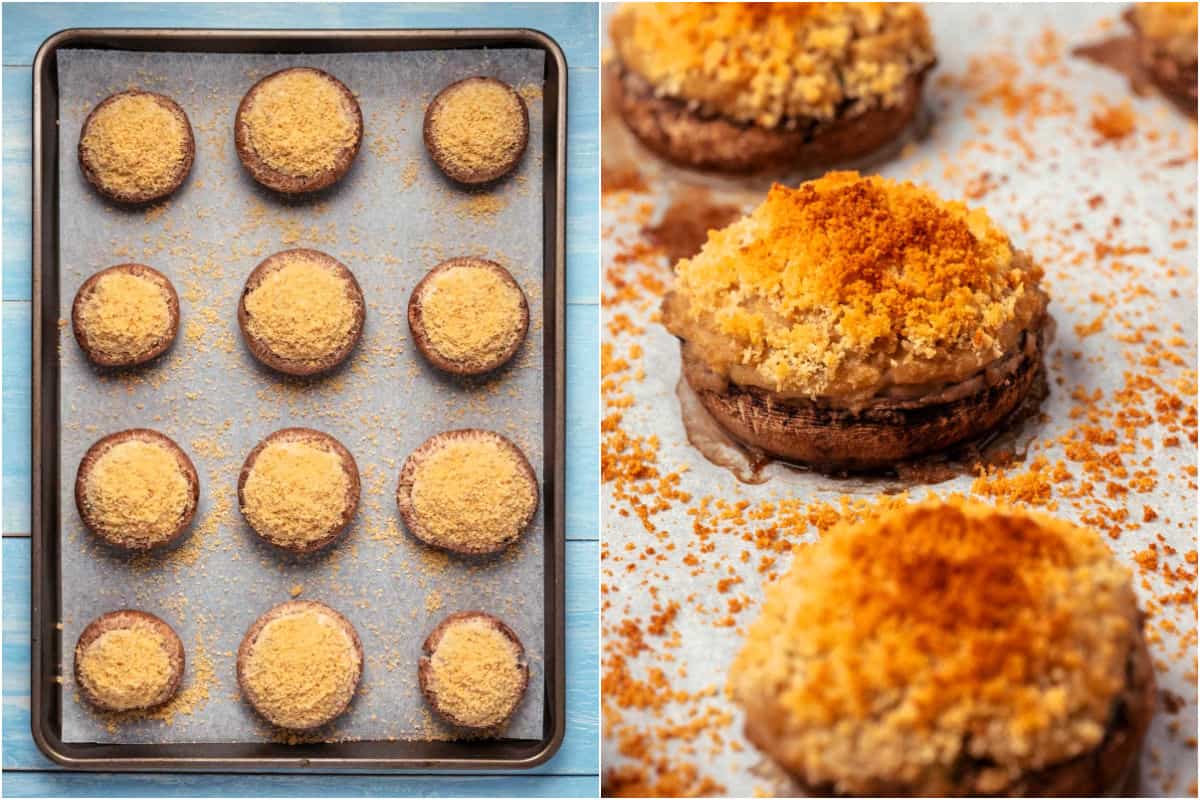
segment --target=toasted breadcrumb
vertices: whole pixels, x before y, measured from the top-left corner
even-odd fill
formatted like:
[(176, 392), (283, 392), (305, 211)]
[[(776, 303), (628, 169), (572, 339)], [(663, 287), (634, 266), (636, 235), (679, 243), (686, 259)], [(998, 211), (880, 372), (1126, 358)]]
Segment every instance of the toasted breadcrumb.
[(302, 548), (311, 543), (325, 538), (340, 527), (348, 505), (353, 502), (350, 477), (344, 467), (341, 454), (328, 444), (309, 437), (296, 436), (274, 440), (259, 452), (244, 483), (242, 510), (256, 531), (276, 544)]
[(244, 119), (252, 146), (262, 160), (272, 168), (291, 176), (304, 177), (316, 175), (335, 166), (344, 151), (354, 146), (358, 128), (356, 116), (339, 86), (322, 73), (309, 69), (294, 69), (268, 78), (260, 85), (245, 112)]
[(849, 106), (851, 110), (892, 106), (901, 100), (904, 81), (934, 61), (932, 37), (925, 14), (917, 4), (861, 3), (629, 3), (615, 12), (611, 25), (612, 39), (623, 65), (650, 81), (661, 94), (694, 102), (731, 118), (771, 127), (788, 118), (809, 117), (828, 120)]
[(923, 385), (962, 380), (1017, 348), (1023, 332), (1033, 327), (1045, 310), (1046, 298), (1038, 286), (1042, 273), (981, 210), (938, 198), (932, 191), (911, 184), (837, 171), (793, 189), (775, 184), (765, 201), (747, 217), (710, 235), (700, 254), (676, 264), (674, 291), (664, 308), (665, 323), (672, 332), (695, 345), (714, 371), (738, 383), (813, 396), (872, 394), (893, 384)]
[(244, 675), (247, 686), (254, 693), (258, 706), (268, 713), (273, 722), (284, 727), (302, 729), (330, 716), (345, 705), (357, 686), (356, 676), (361, 668), (359, 655), (354, 643), (336, 620), (309, 604), (266, 623), (245, 655)]
[(192, 506), (190, 485), (174, 451), (157, 441), (134, 438), (119, 442), (106, 449), (93, 464), (83, 486), (82, 498), (95, 525), (114, 540), (135, 543), (156, 543), (169, 535)]
[(525, 302), (520, 290), (491, 269), (465, 263), (432, 275), (425, 284), (419, 300), (426, 334), (435, 350), (446, 359), (472, 368), (494, 362), (512, 347), (515, 339), (521, 335)]
[(521, 144), (525, 133), (524, 110), (519, 97), (509, 86), (493, 80), (469, 80), (451, 87), (442, 95), (440, 103), (429, 119), (429, 137), (437, 143), (440, 155), (456, 175), (487, 172), (508, 160)]
[(520, 695), (524, 680), (516, 645), (487, 620), (475, 618), (453, 623), (446, 628), (429, 659), (430, 670), (429, 674), (430, 686), (440, 708), (452, 718), (470, 727), (484, 729), (498, 725), (508, 717)]
[(416, 515), (432, 540), (444, 546), (487, 551), (519, 537), (536, 501), (536, 493), (523, 466), (507, 444), (493, 434), (473, 435), (444, 440), (423, 459), (413, 476), (411, 493)]
[(171, 334), (171, 316), (167, 291), (154, 280), (144, 275), (120, 271), (102, 274), (82, 301), (79, 310), (79, 320), (86, 335), (89, 348), (111, 359), (131, 360), (151, 351)]
[(304, 250), (294, 250), (274, 257), (278, 262), (245, 297), (248, 331), (281, 357), (305, 363), (318, 362), (339, 351), (351, 337), (356, 323), (356, 303), (352, 296), (352, 288), (339, 272), (323, 261), (308, 256)]
[(95, 113), (82, 133), (81, 146), (102, 183), (114, 191), (126, 195), (155, 195), (168, 188), (176, 179), (181, 165), (187, 155), (188, 137), (186, 122), (152, 96), (142, 93), (123, 93), (113, 99)]
[(750, 726), (766, 725), (780, 736), (772, 755), (811, 785), (833, 784), (840, 793), (854, 794), (891, 781), (926, 781), (931, 771), (950, 775), (961, 758), (981, 759), (995, 766), (980, 778), (995, 784), (974, 788), (985, 793), (999, 791), (1021, 773), (1061, 762), (1099, 746), (1126, 675), (1126, 667), (1139, 632), (1138, 613), (1128, 568), (1118, 564), (1098, 534), (1050, 517), (954, 500), (910, 506), (858, 525), (837, 525), (815, 544), (798, 550), (789, 573), (767, 590), (760, 618), (750, 626), (743, 649), (731, 668), (730, 685), (736, 699), (746, 707)]
[(79, 671), (82, 681), (92, 694), (100, 698), (111, 710), (120, 711), (151, 706), (162, 700), (170, 685), (173, 672), (169, 652), (170, 646), (153, 626), (141, 621), (130, 620), (122, 627), (104, 632), (85, 649), (80, 660)]

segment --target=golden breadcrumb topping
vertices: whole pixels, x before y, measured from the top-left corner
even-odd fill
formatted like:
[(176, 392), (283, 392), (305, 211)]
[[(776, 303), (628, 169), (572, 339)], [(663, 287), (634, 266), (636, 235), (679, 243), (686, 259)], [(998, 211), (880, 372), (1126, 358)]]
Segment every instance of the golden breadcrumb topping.
[(522, 333), (523, 299), (521, 291), (488, 267), (463, 264), (437, 272), (425, 283), (419, 301), (426, 334), (433, 348), (448, 360), (473, 368), (492, 363), (511, 348)]
[(1196, 62), (1197, 56), (1198, 8), (1197, 2), (1137, 3), (1132, 10), (1133, 19), (1139, 31), (1148, 38), (1157, 42), (1162, 49), (1186, 61)]
[(139, 93), (122, 93), (95, 112), (82, 134), (81, 145), (86, 155), (86, 161), (103, 184), (115, 193), (126, 195), (158, 194), (173, 184), (187, 155), (188, 133), (186, 123), (173, 111), (151, 96)]
[(831, 784), (839, 793), (856, 794), (875, 781), (910, 782), (955, 769), (963, 758), (990, 764), (976, 790), (997, 793), (1021, 773), (1061, 762), (1096, 747), (1104, 736), (1140, 626), (1129, 570), (1119, 565), (1097, 533), (1045, 516), (954, 500), (906, 507), (861, 524), (837, 527), (798, 551), (790, 571), (767, 591), (761, 616), (751, 627), (730, 674), (730, 690), (746, 710), (748, 728), (772, 739), (771, 755), (811, 785)]
[(133, 359), (153, 350), (172, 334), (171, 315), (167, 291), (152, 278), (123, 271), (115, 271), (101, 275), (82, 299), (79, 316), (90, 350), (110, 359)]
[(264, 625), (247, 653), (243, 667), (243, 677), (257, 704), (273, 722), (283, 727), (302, 729), (324, 721), (344, 707), (356, 689), (360, 658), (357, 648), (338, 620), (310, 606), (277, 618)]
[(178, 460), (176, 453), (161, 443), (139, 439), (128, 439), (108, 447), (94, 462), (84, 482), (82, 498), (94, 525), (106, 538), (149, 545), (167, 538), (191, 508), (192, 498), (190, 483)]
[(150, 707), (162, 701), (171, 685), (173, 674), (170, 655), (171, 646), (154, 627), (140, 620), (128, 622), (128, 626), (107, 631), (91, 642), (82, 653), (79, 664), (79, 675), (86, 689), (111, 709), (119, 711)]
[(770, 128), (789, 118), (809, 117), (823, 119), (870, 108), (894, 106), (902, 100), (905, 81), (934, 62), (933, 42), (926, 17), (919, 5), (907, 3), (628, 3), (615, 12), (611, 25), (612, 41), (622, 64), (650, 82), (660, 94), (698, 103), (708, 111)]
[(245, 297), (245, 307), (248, 314), (247, 328), (252, 335), (264, 343), (277, 355), (292, 361), (309, 363), (320, 362), (340, 351), (352, 337), (356, 322), (358, 308), (350, 282), (331, 265), (301, 249), (277, 255), (274, 266)]
[(243, 116), (251, 146), (268, 166), (289, 176), (304, 177), (316, 175), (334, 167), (345, 150), (353, 148), (358, 135), (358, 120), (353, 108), (339, 86), (321, 73), (307, 69), (294, 69), (267, 79), (259, 85)]
[(780, 392), (829, 397), (871, 396), (894, 385), (921, 385), (961, 381), (1020, 346), (1022, 332), (1040, 323), (1047, 299), (1037, 286), (1042, 273), (980, 209), (969, 209), (960, 202), (943, 201), (925, 187), (847, 172), (834, 172), (793, 189), (776, 184), (759, 208), (723, 230), (712, 231), (699, 254), (676, 264), (674, 288), (664, 307), (664, 322), (672, 332), (695, 345), (715, 372), (736, 382)]
[(485, 618), (468, 618), (447, 626), (429, 660), (429, 675), (430, 687), (441, 709), (458, 723), (475, 728), (490, 728), (504, 722), (521, 696), (524, 678), (517, 647), (511, 640)]
[(440, 155), (454, 173), (466, 175), (491, 171), (506, 162), (521, 145), (525, 124), (521, 100), (508, 86), (492, 80), (469, 80), (453, 87), (445, 93), (431, 115), (429, 135), (439, 150)]
[(342, 526), (344, 512), (351, 501), (351, 483), (340, 454), (332, 446), (302, 436), (277, 438), (259, 452), (243, 486), (243, 512), (256, 532), (277, 544), (288, 546), (302, 546), (327, 537)]
[(514, 540), (521, 534), (536, 503), (536, 492), (523, 465), (505, 442), (496, 437), (472, 433), (465, 436), (444, 439), (422, 459), (412, 478), (411, 498), (418, 520), (435, 544), (468, 550), (488, 551)]

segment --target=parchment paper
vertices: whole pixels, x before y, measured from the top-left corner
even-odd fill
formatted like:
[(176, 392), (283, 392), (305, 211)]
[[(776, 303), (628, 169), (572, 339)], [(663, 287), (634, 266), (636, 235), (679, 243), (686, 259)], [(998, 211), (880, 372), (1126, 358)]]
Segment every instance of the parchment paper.
[[(442, 430), (472, 426), (497, 430), (518, 443), (543, 481), (543, 377), (541, 136), (534, 134), (516, 174), (488, 191), (473, 194), (448, 183), (428, 158), (421, 139), (424, 109), (437, 91), (463, 76), (490, 75), (519, 88), (528, 103), (532, 132), (542, 130), (543, 53), (536, 50), (475, 50), (307, 55), (179, 54), (64, 50), (60, 52), (61, 321), (82, 281), (99, 268), (130, 260), (149, 264), (170, 277), (181, 297), (182, 329), (171, 352), (147, 367), (113, 376), (90, 368), (65, 323), (61, 335), (61, 464), (64, 739), (73, 742), (254, 742), (276, 735), (238, 698), (234, 657), (243, 633), (260, 614), (293, 596), (325, 602), (346, 615), (360, 633), (366, 658), (359, 694), (348, 712), (315, 735), (316, 739), (429, 739), (454, 735), (426, 711), (415, 671), (422, 641), (440, 619), (458, 610), (486, 609), (517, 631), (530, 656), (530, 684), (506, 737), (540, 739), (543, 710), (543, 506), (526, 535), (503, 556), (481, 562), (452, 558), (416, 542), (399, 522), (393, 494), (402, 460), (426, 438)], [(259, 77), (294, 64), (327, 69), (357, 94), (364, 116), (364, 142), (355, 164), (340, 184), (310, 200), (286, 201), (251, 181), (238, 162), (233, 142), (233, 115), (242, 96)], [(258, 365), (243, 345), (235, 317), (239, 291), (252, 268), (270, 253), (300, 245), (326, 251), (351, 267), (363, 289), (368, 308), (363, 341), (346, 365), (328, 377), (304, 381), (285, 378)], [(136, 426), (156, 428), (180, 443), (196, 464), (201, 480), (200, 506), (189, 539), (166, 556), (121, 557), (98, 544), (80, 523), (73, 498), (73, 477), (86, 447), (107, 433)], [(287, 425), (314, 427), (334, 435), (354, 453), (364, 484), (358, 515), (342, 542), (315, 557), (291, 558), (259, 541), (236, 509), (236, 482), (243, 459), (260, 438)], [(509, 367), (488, 379), (454, 381), (430, 369), (410, 341), (405, 310), (412, 286), (440, 260), (459, 255), (488, 256), (509, 268), (528, 296), (532, 322), (525, 345)], [(129, 212), (108, 203), (85, 183), (75, 157), (80, 127), (89, 109), (106, 95), (134, 86), (168, 94), (188, 112), (198, 144), (195, 164), (186, 185), (160, 207)], [(84, 705), (73, 685), (73, 646), (82, 628), (97, 615), (125, 606), (156, 613), (176, 628), (187, 649), (188, 671), (179, 699), (148, 718), (101, 716)]]
[[(962, 197), (971, 177), (992, 183), (971, 205), (980, 205), (1045, 267), (1058, 333), (1050, 366), (1051, 396), (1042, 408), (1049, 420), (1029, 429), (1050, 465), (1065, 456), (1055, 438), (1076, 424), (1070, 392), (1080, 383), (1109, 397), (1124, 385), (1126, 328), (1111, 322), (1095, 333), (1086, 330), (1103, 308), (1088, 298), (1116, 293), (1123, 305), (1109, 312), (1159, 324), (1162, 338), (1185, 337), (1184, 364), (1154, 379), (1184, 387), (1196, 363), (1197, 294), (1195, 226), (1173, 227), (1196, 194), (1195, 126), (1154, 92), (1134, 97), (1125, 76), (1070, 55), (1070, 48), (1123, 33), (1117, 4), (928, 5), (939, 62), (927, 89), (934, 112), (933, 130), (895, 159), (863, 171), (919, 181), (950, 197)], [(698, 776), (715, 781), (704, 792), (746, 797), (798, 791), (742, 734), (743, 715), (722, 690), (745, 630), (758, 615), (764, 582), (759, 553), (741, 534), (770, 524), (752, 522), (726, 534), (693, 539), (692, 503), (676, 502), (651, 517), (656, 530), (670, 532), (671, 552), (632, 515), (609, 483), (602, 487), (605, 598), (605, 654), (621, 663), (628, 654), (630, 678), (654, 684), (650, 669), (663, 669), (671, 691), (697, 700), (646, 709), (613, 700), (601, 753), (606, 776), (653, 761), (679, 768), (668, 783), (694, 764)], [(633, 399), (620, 424), (631, 437), (656, 435), (661, 443), (656, 464), (662, 472), (679, 471), (678, 492), (750, 507), (786, 497), (839, 504), (839, 498), (870, 499), (886, 490), (906, 489), (919, 501), (926, 488), (894, 480), (828, 478), (772, 463), (762, 485), (747, 485), (705, 459), (686, 439), (675, 390), (680, 368), (679, 342), (654, 318), (657, 303), (628, 302), (605, 308), (606, 322), (627, 313), (631, 322), (615, 340), (615, 359), (641, 344), (645, 354), (630, 367), (645, 377), (620, 385)], [(1197, 706), (1195, 599), (1190, 604), (1161, 608), (1151, 625), (1158, 686), (1181, 704), (1172, 714), (1160, 701), (1141, 763), (1140, 794), (1177, 795), (1195, 791)], [(1129, 515), (1140, 519), (1146, 505), (1159, 517), (1109, 543), (1119, 559), (1130, 565), (1143, 605), (1169, 590), (1159, 577), (1138, 572), (1133, 556), (1162, 538), (1179, 553), (1170, 563), (1179, 566), (1196, 544), (1195, 445), (1184, 437), (1181, 447), (1148, 446), (1125, 457), (1130, 469), (1156, 468), (1157, 487), (1128, 497)], [(604, 199), (603, 262), (632, 284), (639, 269), (660, 280), (670, 280), (667, 258), (651, 259), (644, 269), (620, 263), (677, 198), (700, 198), (696, 176), (663, 165), (632, 142), (618, 120), (605, 113), (604, 159), (637, 157), (646, 190)], [(967, 103), (962, 89), (940, 85), (938, 76), (974, 74), (982, 82), (1001, 82), (1000, 65), (986, 56), (1005, 51), (1019, 64), (1013, 87), (1031, 87), (1043, 76), (1043, 90), (1029, 90), (1024, 100), (1052, 107), (1059, 87), (1079, 109), (1072, 116), (1009, 116), (1002, 104)], [(1060, 132), (1068, 124), (1088, 126), (1089, 110), (1129, 99), (1137, 118), (1137, 132), (1127, 142), (1078, 145), (1076, 139), (1100, 139), (1087, 127), (1069, 139)], [(703, 180), (714, 202), (754, 208), (765, 196), (770, 181)], [(661, 637), (646, 636), (647, 649), (635, 654), (621, 627), (625, 620), (660, 620), (675, 601), (681, 606)], [(1091, 250), (1118, 216), (1115, 241), (1149, 248), (1121, 256), (1124, 268), (1096, 266)], [(1045, 30), (1056, 32), (1059, 63), (1039, 72), (1032, 59), (1049, 50)], [(935, 494), (970, 493), (973, 476), (965, 475), (929, 488)], [(689, 736), (660, 733), (727, 715), (728, 722)], [(714, 624), (726, 614), (726, 601), (746, 596), (750, 605), (729, 625)], [(1056, 242), (1065, 240), (1090, 257), (1073, 265)], [(1146, 441), (1160, 443), (1169, 433), (1156, 423), (1146, 426)], [(1077, 520), (1079, 514), (1064, 497), (1054, 513)], [(969, 139), (984, 142), (960, 162), (955, 159)], [(735, 584), (728, 596), (716, 593), (718, 577)], [(791, 562), (785, 553), (770, 571), (783, 574)], [(1127, 288), (1135, 277), (1148, 291), (1130, 296)], [(647, 755), (628, 745), (641, 743), (634, 732), (645, 732)], [(1023, 137), (1038, 157), (1021, 157)], [(602, 287), (606, 298), (618, 294), (614, 283)], [(1089, 210), (1087, 198), (1102, 194), (1102, 201)]]

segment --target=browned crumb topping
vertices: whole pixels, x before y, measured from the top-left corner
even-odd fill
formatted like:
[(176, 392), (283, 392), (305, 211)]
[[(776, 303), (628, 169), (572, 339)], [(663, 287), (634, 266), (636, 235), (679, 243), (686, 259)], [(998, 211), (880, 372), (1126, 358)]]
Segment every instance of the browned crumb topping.
[(492, 363), (511, 348), (522, 332), (523, 300), (521, 291), (491, 269), (479, 266), (463, 265), (435, 273), (425, 284), (420, 299), (422, 320), (431, 346), (446, 359), (471, 367)]
[(95, 461), (83, 486), (83, 499), (93, 524), (103, 533), (113, 539), (151, 544), (162, 540), (171, 534), (190, 508), (192, 500), (189, 482), (174, 452), (163, 444), (131, 438), (111, 446)]
[(843, 111), (893, 105), (901, 100), (904, 81), (934, 61), (933, 42), (926, 17), (917, 3), (628, 3), (615, 12), (611, 25), (612, 39), (622, 64), (651, 82), (659, 93), (702, 104), (706, 109), (737, 119), (772, 127), (788, 118), (809, 117), (828, 119)]
[(358, 133), (357, 118), (340, 87), (325, 76), (313, 70), (295, 69), (270, 78), (260, 84), (244, 115), (251, 145), (264, 162), (277, 171), (296, 177), (312, 176), (334, 167), (344, 151), (353, 147)]
[(154, 98), (146, 94), (128, 93), (119, 95), (93, 115), (82, 135), (81, 144), (90, 165), (104, 185), (121, 195), (159, 194), (172, 185), (186, 156), (187, 131), (184, 121)]
[(500, 724), (508, 717), (520, 696), (524, 679), (516, 644), (485, 619), (471, 618), (447, 626), (430, 658), (430, 686), (444, 712), (458, 722), (474, 728), (489, 728)]
[(113, 710), (122, 711), (152, 706), (163, 699), (172, 681), (170, 645), (156, 629), (142, 621), (130, 621), (129, 626), (107, 631), (94, 640), (83, 652), (79, 664), (79, 675), (86, 689)]
[(318, 362), (339, 351), (351, 337), (356, 323), (357, 307), (348, 281), (330, 265), (309, 256), (303, 251), (291, 251), (277, 257), (277, 263), (245, 297), (245, 307), (248, 313), (247, 328), (252, 335), (268, 345), (274, 353), (286, 359), (301, 362)]
[(761, 617), (752, 625), (730, 673), (730, 689), (747, 710), (748, 725), (765, 720), (781, 735), (773, 755), (810, 784), (832, 784), (839, 793), (855, 794), (874, 781), (912, 781), (935, 771), (950, 771), (963, 757), (994, 764), (976, 788), (985, 794), (1000, 791), (1021, 773), (1064, 761), (1099, 746), (1125, 678), (1127, 662), (1140, 625), (1129, 570), (1118, 564), (1097, 533), (1048, 517), (956, 500), (905, 507), (864, 523), (837, 525), (816, 543), (799, 549), (789, 572), (768, 589)]
[(1018, 348), (1021, 336), (1043, 313), (1047, 299), (1038, 286), (1042, 273), (981, 210), (941, 199), (925, 187), (847, 172), (835, 172), (792, 189), (776, 184), (763, 204), (746, 217), (710, 235), (700, 254), (676, 264), (674, 290), (664, 309), (664, 322), (673, 333), (696, 345), (714, 371), (738, 383), (809, 396), (869, 397), (892, 385), (921, 385), (961, 381)]
[(89, 348), (99, 354), (111, 359), (125, 360), (135, 358), (154, 349), (171, 333), (171, 316), (167, 293), (157, 282), (144, 276), (117, 271), (100, 276), (83, 299), (80, 308), (80, 321), (86, 334)]
[(519, 536), (536, 503), (536, 496), (524, 467), (504, 443), (492, 439), (473, 436), (444, 441), (424, 458), (412, 477), (412, 502), (421, 524), (438, 544), (472, 550), (490, 550)]
[(507, 160), (521, 145), (524, 127), (522, 102), (507, 85), (489, 80), (469, 80), (454, 87), (445, 93), (430, 118), (430, 137), (438, 146), (441, 157), (456, 172), (466, 174), (490, 171)]
[(259, 452), (243, 486), (243, 511), (254, 529), (270, 540), (288, 546), (302, 546), (324, 538), (341, 526), (351, 490), (351, 482), (339, 453), (329, 447), (311, 440), (285, 439), (273, 441)]
[(1111, 105), (1102, 102), (1099, 107), (1092, 115), (1090, 120), (1092, 128), (1106, 140), (1122, 140), (1136, 131), (1136, 118), (1131, 103), (1127, 100), (1118, 105)]
[(1139, 31), (1148, 38), (1155, 41), (1162, 49), (1183, 60), (1196, 62), (1197, 54), (1198, 4), (1194, 2), (1164, 2), (1162, 3), (1136, 3), (1132, 10), (1133, 18)]
[(281, 726), (302, 729), (334, 713), (348, 702), (356, 687), (355, 676), (360, 668), (360, 658), (354, 643), (338, 621), (317, 609), (307, 608), (271, 621), (262, 628), (247, 654), (243, 669), (244, 680), (269, 718)]

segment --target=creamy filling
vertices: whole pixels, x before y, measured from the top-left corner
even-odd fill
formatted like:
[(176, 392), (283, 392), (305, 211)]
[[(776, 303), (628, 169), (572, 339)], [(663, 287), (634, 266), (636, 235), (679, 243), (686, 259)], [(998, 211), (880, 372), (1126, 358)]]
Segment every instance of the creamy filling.
[[(741, 120), (728, 116), (720, 109), (709, 103), (693, 99), (688, 99), (673, 95), (656, 86), (645, 78), (622, 64), (617, 64), (620, 77), (627, 93), (645, 99), (656, 99), (673, 103), (702, 120), (719, 120), (745, 128), (753, 127), (781, 133), (803, 131), (813, 136), (819, 130), (841, 120), (861, 114), (871, 109), (873, 105), (862, 100), (847, 100), (840, 104), (833, 116), (827, 120), (809, 116), (784, 116), (774, 126), (766, 126), (756, 122)], [(928, 66), (908, 77), (910, 81), (925, 71)]]
[[(1050, 315), (1042, 315), (1033, 329), (1022, 332), (1018, 349), (990, 362), (963, 379), (950, 381), (939, 380), (911, 383), (884, 382), (873, 392), (848, 395), (810, 395), (796, 391), (768, 392), (772, 400), (785, 403), (810, 404), (824, 407), (848, 410), (854, 413), (881, 406), (898, 409), (944, 404), (958, 401), (997, 385), (1016, 373), (1026, 361), (1039, 361), (1043, 350), (1054, 339), (1055, 325)], [(703, 351), (689, 340), (681, 340), (681, 347), (687, 378), (695, 389), (723, 393), (732, 385), (745, 385), (731, 377), (722, 376), (710, 367)]]

